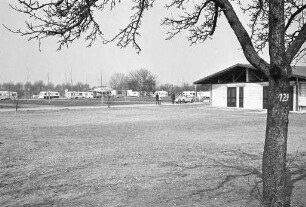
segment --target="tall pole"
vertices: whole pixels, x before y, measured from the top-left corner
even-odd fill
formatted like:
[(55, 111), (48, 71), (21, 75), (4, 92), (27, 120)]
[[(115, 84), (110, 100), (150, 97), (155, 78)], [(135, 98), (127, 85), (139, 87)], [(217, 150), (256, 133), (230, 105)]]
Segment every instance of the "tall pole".
[(102, 76), (102, 70), (101, 72), (101, 104), (103, 104), (103, 91), (102, 82), (103, 84), (102, 79), (103, 81)]
[(195, 85), (195, 99), (197, 103), (197, 85)]
[(48, 83), (48, 87), (47, 89), (49, 104), (50, 102), (50, 94), (49, 81), (49, 71), (47, 74)]

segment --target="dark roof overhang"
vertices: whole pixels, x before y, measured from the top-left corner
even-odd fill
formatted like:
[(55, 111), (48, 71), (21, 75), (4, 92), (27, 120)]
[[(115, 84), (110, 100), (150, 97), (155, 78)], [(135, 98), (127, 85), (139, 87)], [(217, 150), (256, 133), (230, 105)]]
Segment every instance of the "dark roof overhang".
[[(241, 69), (248, 69), (259, 72), (259, 70), (249, 64), (243, 64), (239, 63), (217, 72), (198, 80), (193, 83), (196, 84), (210, 84), (214, 82), (214, 80), (218, 78), (219, 77), (227, 75), (227, 74), (235, 71)], [(306, 66), (292, 66), (292, 76), (290, 76), (296, 78), (305, 79), (306, 81)]]

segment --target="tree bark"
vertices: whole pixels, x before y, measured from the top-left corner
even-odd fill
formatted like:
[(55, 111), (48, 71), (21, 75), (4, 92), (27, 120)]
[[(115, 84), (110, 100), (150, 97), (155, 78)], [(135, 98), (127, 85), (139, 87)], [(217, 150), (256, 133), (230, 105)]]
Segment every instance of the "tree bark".
[(290, 201), (286, 194), (287, 178), (286, 165), (287, 138), (289, 118), (288, 120), (289, 106), (288, 102), (289, 98), (289, 82), (288, 78), (282, 78), (278, 80), (270, 79), (269, 84), (269, 103), (267, 115), (267, 121), (265, 143), (263, 157), (262, 171), (263, 173), (263, 202), (265, 207), (280, 207), (288, 205)]
[(287, 139), (288, 130), (289, 98), (289, 87), (290, 85), (289, 78), (291, 74), (291, 70), (290, 63), (287, 63), (286, 58), (284, 32), (285, 23), (284, 18), (284, 0), (269, 0), (269, 47), (270, 63), (269, 86), (269, 101), (267, 117), (266, 133), (262, 167), (263, 177), (263, 204), (267, 207), (282, 207), (287, 205), (288, 201), (286, 193), (286, 184), (287, 180), (286, 165)]

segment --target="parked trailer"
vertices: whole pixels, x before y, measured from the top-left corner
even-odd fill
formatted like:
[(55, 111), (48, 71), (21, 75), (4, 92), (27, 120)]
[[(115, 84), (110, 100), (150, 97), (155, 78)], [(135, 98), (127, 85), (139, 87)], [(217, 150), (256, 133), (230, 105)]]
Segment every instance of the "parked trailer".
[(17, 92), (7, 91), (0, 91), (0, 100), (13, 100), (17, 98), (18, 96)]
[(161, 97), (168, 97), (168, 92), (166, 91), (156, 91), (155, 93), (155, 97), (157, 93), (158, 94), (160, 98)]
[(194, 91), (183, 91), (182, 95), (183, 93), (183, 96), (189, 96), (187, 97), (194, 96), (196, 95), (196, 92)]
[(85, 92), (73, 91), (66, 91), (65, 96), (68, 99), (88, 99), (95, 98), (95, 96), (94, 92), (90, 91)]
[(86, 98), (84, 97), (82, 92), (73, 91), (69, 91), (65, 93), (65, 97), (68, 99), (75, 99)]
[(42, 99), (48, 99), (59, 98), (60, 96), (59, 92), (53, 91), (43, 91), (39, 93), (39, 97), (37, 98)]

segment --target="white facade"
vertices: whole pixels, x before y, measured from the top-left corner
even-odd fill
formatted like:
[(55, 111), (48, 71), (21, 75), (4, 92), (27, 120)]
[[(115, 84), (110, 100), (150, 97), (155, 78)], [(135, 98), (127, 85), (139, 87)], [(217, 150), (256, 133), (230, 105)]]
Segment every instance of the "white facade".
[(243, 108), (250, 109), (262, 109), (263, 107), (263, 86), (268, 85), (267, 83), (245, 83), (237, 84), (231, 83), (229, 84), (213, 84), (212, 87), (211, 104), (212, 106), (223, 107), (227, 107), (227, 88), (230, 87), (236, 87), (236, 107), (239, 107), (239, 87), (243, 87), (244, 92), (243, 101)]
[[(269, 105), (268, 101), (269, 95), (268, 79), (265, 74), (251, 65), (239, 63), (194, 82), (194, 84), (211, 84), (211, 95), (210, 97), (212, 106), (221, 107), (231, 107), (251, 109), (266, 109)], [(290, 78), (290, 86), (288, 94), (281, 93), (278, 97), (284, 101), (288, 102), (290, 111), (306, 110), (306, 66), (292, 66), (292, 74)]]
[[(239, 83), (217, 84), (212, 84), (211, 93), (211, 105), (217, 107), (228, 107), (228, 93), (227, 89), (230, 87), (232, 88), (236, 88), (236, 108), (240, 108), (239, 107), (247, 109), (263, 109), (263, 88), (264, 86), (268, 86), (268, 82), (263, 82), (259, 83)], [(297, 99), (296, 86), (294, 82), (291, 82), (291, 86), (293, 86), (293, 91), (292, 95), (293, 101), (293, 111), (295, 111), (297, 105), (296, 101)], [(239, 106), (239, 100), (240, 92), (239, 88), (243, 88), (243, 93), (242, 98), (243, 106)], [(300, 100), (301, 96), (298, 96), (299, 100)], [(305, 102), (306, 100), (306, 93), (305, 95)], [(306, 106), (306, 101), (305, 104)]]

